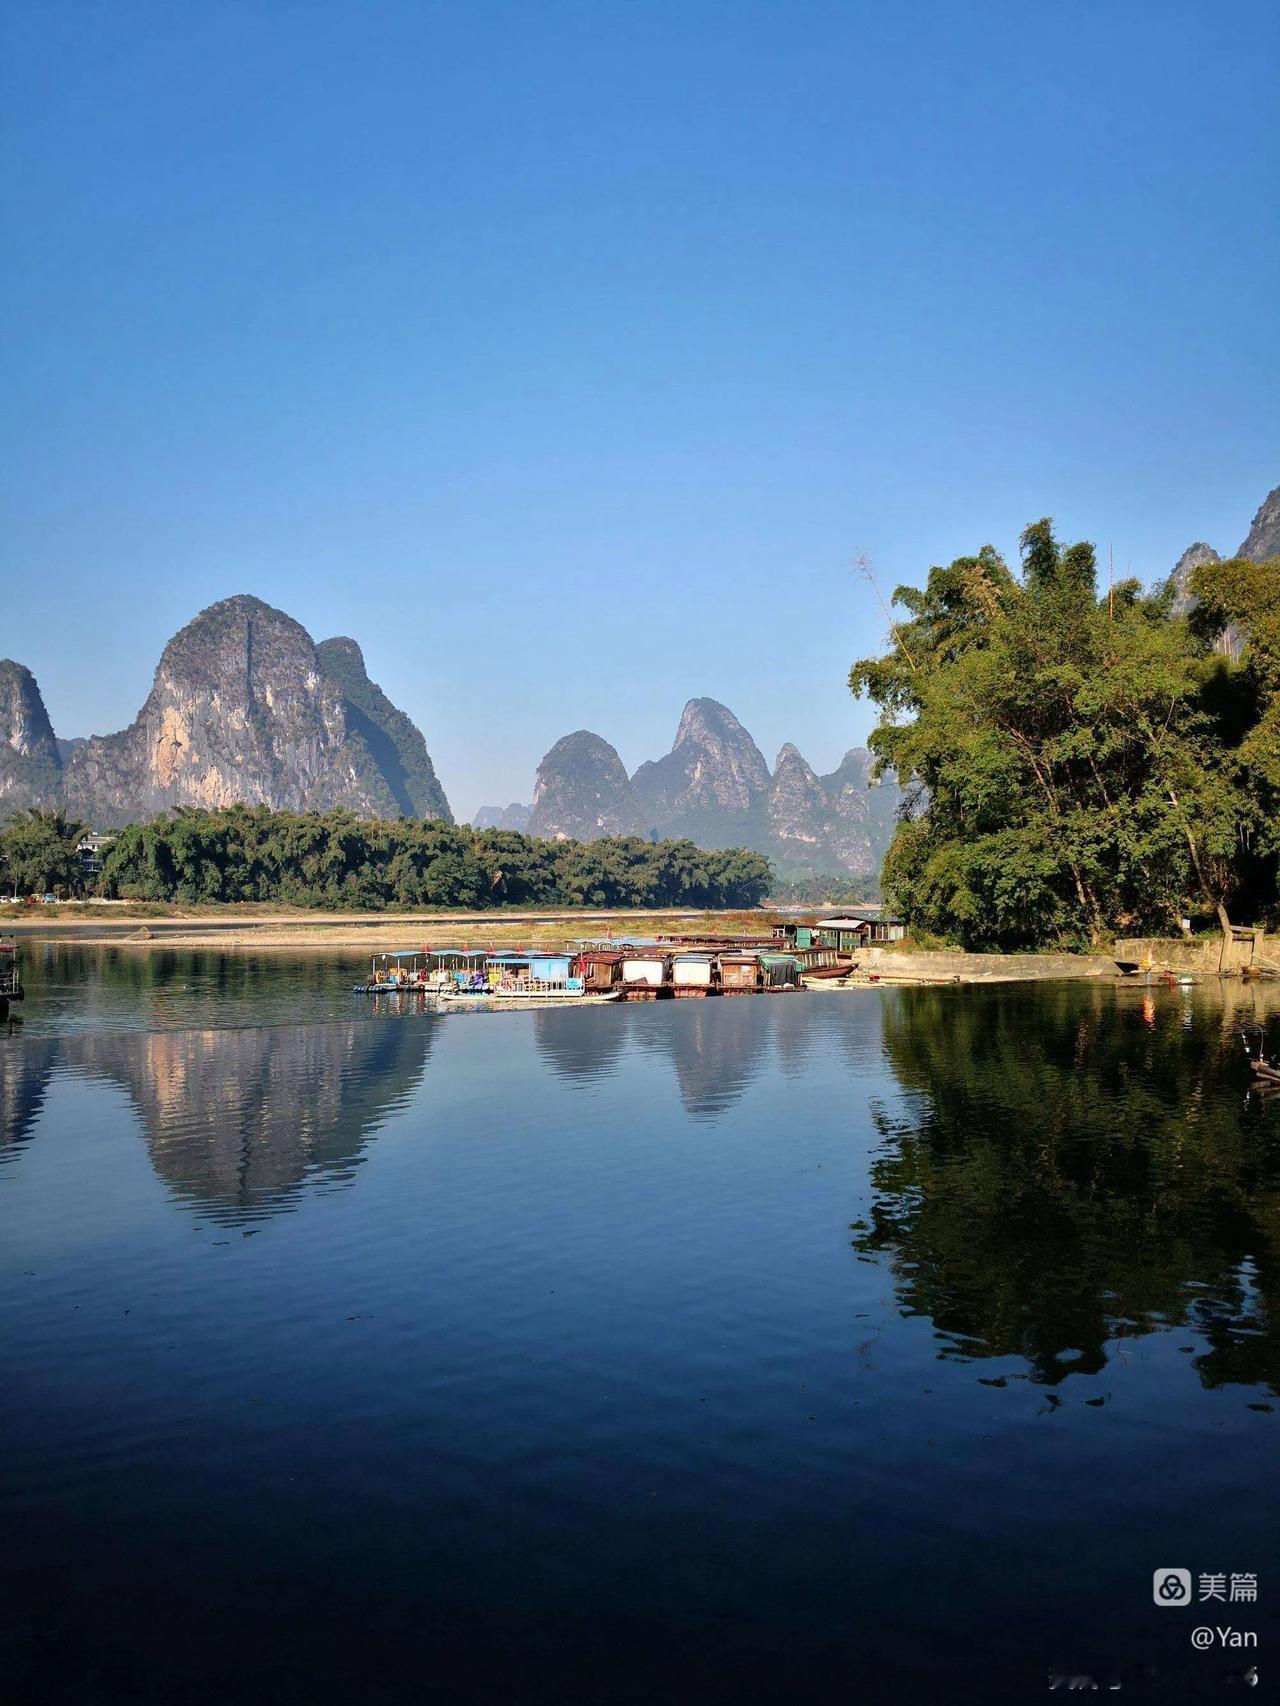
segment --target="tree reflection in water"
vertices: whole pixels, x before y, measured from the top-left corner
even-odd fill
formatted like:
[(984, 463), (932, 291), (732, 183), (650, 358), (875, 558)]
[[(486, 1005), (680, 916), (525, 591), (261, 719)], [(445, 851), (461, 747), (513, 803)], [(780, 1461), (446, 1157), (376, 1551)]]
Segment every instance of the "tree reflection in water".
[(1075, 984), (904, 990), (885, 1000), (883, 1047), (905, 1094), (898, 1110), (872, 1109), (882, 1144), (872, 1164), (873, 1205), (866, 1220), (854, 1224), (854, 1248), (890, 1261), (902, 1312), (930, 1318), (946, 1342), (943, 1358), (1021, 1356), (1037, 1381), (1054, 1385), (1073, 1370), (1098, 1371), (1115, 1351), (1115, 1342), (1176, 1324), (1196, 1329), (1210, 1347), (1193, 1362), (1204, 1384), (1279, 1385), (1280, 1109), (1250, 1091), (1237, 1031), (1241, 1019), (1280, 1013), (1275, 992), (1215, 983), (1201, 991), (1144, 993)]

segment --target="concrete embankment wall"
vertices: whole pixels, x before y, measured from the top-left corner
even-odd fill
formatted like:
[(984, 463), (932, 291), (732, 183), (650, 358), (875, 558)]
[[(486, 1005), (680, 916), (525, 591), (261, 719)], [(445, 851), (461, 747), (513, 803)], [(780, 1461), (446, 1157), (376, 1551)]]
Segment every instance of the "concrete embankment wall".
[(1221, 937), (1201, 939), (1175, 938), (1137, 938), (1116, 940), (1115, 951), (1117, 959), (1149, 965), (1216, 975), (1219, 969), (1222, 950)]
[(1234, 975), (1249, 967), (1274, 970), (1280, 960), (1280, 944), (1268, 944), (1264, 930), (1244, 928), (1233, 931), (1229, 940), (1217, 935), (1206, 938), (1138, 938), (1118, 940), (1114, 949), (1117, 958), (1145, 965), (1198, 972), (1208, 975)]
[(978, 954), (959, 952), (903, 952), (873, 947), (858, 952), (857, 963), (863, 970), (881, 975), (942, 981), (957, 979), (966, 982), (1044, 980), (1070, 978), (1114, 977), (1118, 971), (1113, 958), (1100, 956), (1063, 954)]

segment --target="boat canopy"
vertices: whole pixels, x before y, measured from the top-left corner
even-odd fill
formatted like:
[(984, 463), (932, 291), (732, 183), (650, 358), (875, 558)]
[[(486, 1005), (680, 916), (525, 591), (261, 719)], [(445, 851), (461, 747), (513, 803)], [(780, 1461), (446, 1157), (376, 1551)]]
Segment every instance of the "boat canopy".
[(531, 968), (555, 968), (559, 974), (567, 975), (572, 955), (544, 950), (536, 950), (524, 953), (510, 952), (496, 953), (488, 956), (488, 963), (495, 965), (516, 966), (527, 966)]

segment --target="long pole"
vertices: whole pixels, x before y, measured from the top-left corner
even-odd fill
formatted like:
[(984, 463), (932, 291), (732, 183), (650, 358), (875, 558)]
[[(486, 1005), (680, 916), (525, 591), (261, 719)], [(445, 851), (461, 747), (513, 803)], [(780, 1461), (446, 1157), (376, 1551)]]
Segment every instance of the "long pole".
[(1113, 623), (1114, 615), (1114, 584), (1113, 561), (1113, 546), (1109, 543), (1108, 556), (1108, 601), (1109, 625)]
[(885, 616), (895, 643), (900, 647), (914, 673), (917, 666), (902, 638), (899, 627), (894, 618), (880, 591), (872, 565), (866, 555), (861, 553), (853, 559), (853, 569), (865, 577), (871, 584)]

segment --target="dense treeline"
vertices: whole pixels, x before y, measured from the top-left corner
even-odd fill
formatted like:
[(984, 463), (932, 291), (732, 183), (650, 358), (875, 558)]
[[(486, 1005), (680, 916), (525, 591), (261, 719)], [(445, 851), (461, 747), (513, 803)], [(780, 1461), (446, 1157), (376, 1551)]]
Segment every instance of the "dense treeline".
[[(344, 812), (296, 814), (237, 807), (223, 810), (179, 810), (151, 822), (127, 827), (106, 847), (95, 891), (107, 898), (191, 903), (265, 901), (317, 907), (373, 909), (403, 906), (487, 907), (536, 905), (745, 907), (757, 904), (769, 889), (772, 874), (767, 858), (741, 849), (706, 851), (687, 841), (648, 842), (637, 838), (550, 842), (509, 831), (477, 831), (436, 820), (369, 821)], [(29, 814), (0, 830), (0, 879), (16, 892), (78, 892), (74, 846), (81, 829), (51, 814)]]
[(874, 874), (818, 874), (791, 877), (778, 877), (769, 890), (770, 899), (786, 905), (821, 907), (835, 907), (860, 906), (877, 903), (880, 897), (878, 879)]
[(1021, 578), (990, 548), (931, 571), (925, 589), (900, 587), (894, 596), (909, 618), (895, 627), (891, 653), (854, 664), (849, 685), (881, 706), (881, 722), (869, 741), (880, 764), (912, 782), (881, 876), (887, 896), (912, 924), (973, 947), (1012, 948), (1049, 943), (1098, 943), (1111, 931), (1170, 931), (1187, 914), (1261, 922), (1277, 913), (1277, 857), (1280, 852), (1280, 557), (1261, 564), (1242, 559), (1203, 564), (1193, 572), (1191, 615), (1175, 613), (1171, 588), (1150, 596), (1133, 580), (1100, 595), (1092, 545), (1061, 546), (1043, 519), (1023, 534)]

